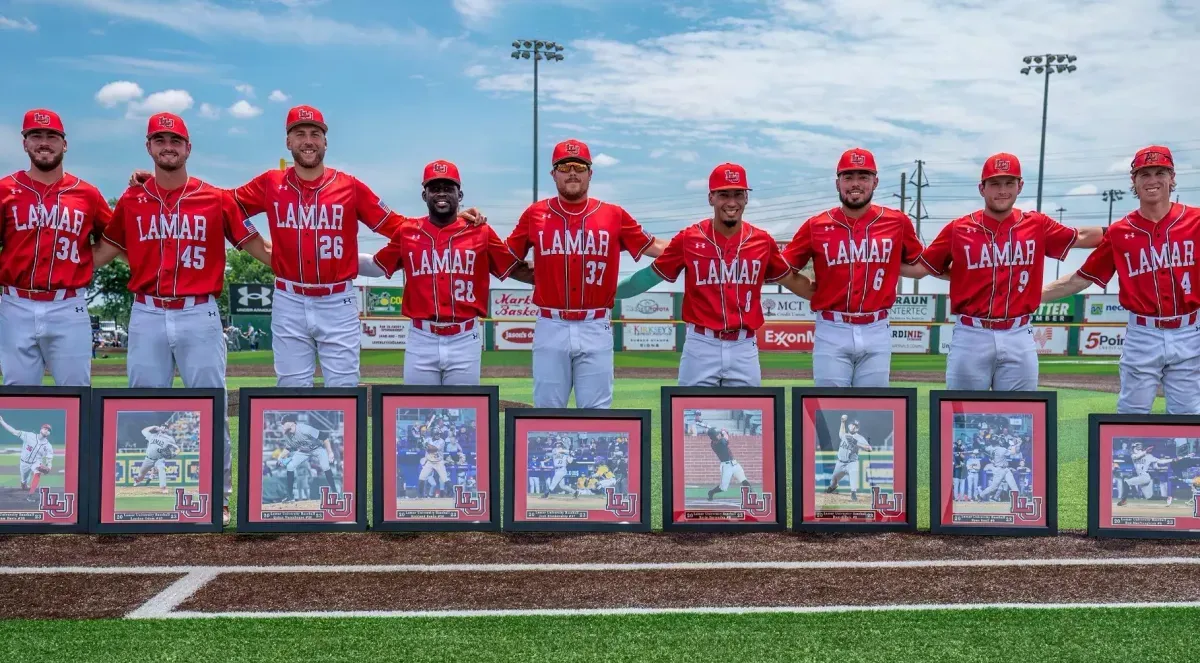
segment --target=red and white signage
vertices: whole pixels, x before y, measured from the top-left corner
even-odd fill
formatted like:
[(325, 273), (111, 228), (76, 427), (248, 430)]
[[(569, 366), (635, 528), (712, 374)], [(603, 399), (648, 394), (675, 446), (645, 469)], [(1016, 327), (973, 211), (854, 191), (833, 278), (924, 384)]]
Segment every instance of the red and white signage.
[(641, 351), (673, 351), (676, 347), (676, 329), (674, 324), (659, 324), (627, 323), (622, 326), (622, 341), (624, 350)]
[(538, 307), (534, 305), (532, 300), (533, 290), (490, 290), (490, 317), (499, 320), (526, 319), (533, 319), (538, 317)]
[(924, 354), (930, 352), (931, 344), (931, 326), (892, 326), (891, 331), (892, 354)]
[(815, 324), (803, 322), (767, 322), (757, 330), (757, 338), (759, 351), (792, 352), (812, 352), (814, 343), (815, 331)]
[(405, 349), (407, 338), (411, 323), (408, 319), (394, 320), (361, 319), (361, 349)]
[(534, 335), (534, 321), (527, 322), (494, 322), (494, 334), (495, 350), (532, 350)]
[(1080, 327), (1079, 350), (1080, 355), (1098, 355), (1117, 356), (1121, 354), (1127, 330), (1123, 327)]

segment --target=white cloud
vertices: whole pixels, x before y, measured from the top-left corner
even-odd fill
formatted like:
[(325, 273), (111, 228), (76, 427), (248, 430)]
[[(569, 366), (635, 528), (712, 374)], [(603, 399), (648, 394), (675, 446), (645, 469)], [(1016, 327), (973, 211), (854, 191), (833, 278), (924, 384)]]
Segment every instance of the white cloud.
[(604, 167), (609, 167), (617, 165), (620, 161), (620, 160), (605, 153), (599, 153), (593, 157), (592, 161), (595, 166)]
[(488, 70), (486, 66), (477, 64), (467, 67), (464, 71), (465, 75), (472, 78), (478, 78), (487, 74)]
[(200, 116), (207, 119), (217, 119), (220, 115), (220, 109), (206, 102), (200, 105), (199, 110)]
[(247, 133), (246, 129), (240, 127), (234, 126), (236, 127), (232, 127), (227, 131), (231, 135), (243, 135)]
[(685, 183), (685, 189), (691, 191), (707, 189), (708, 183), (707, 177), (703, 179), (696, 179), (690, 180)]
[(254, 89), (252, 85), (243, 83), (234, 86), (234, 89), (240, 94), (246, 97), (253, 98), (254, 96)]
[(169, 112), (178, 114), (192, 107), (194, 102), (192, 97), (186, 90), (173, 89), (153, 93), (140, 100), (130, 101), (126, 114), (126, 118), (135, 118), (146, 117), (159, 112)]
[(198, 63), (193, 60), (185, 62), (111, 55), (91, 55), (82, 57), (60, 56), (46, 58), (47, 61), (63, 64), (81, 70), (132, 75), (170, 75), (201, 76), (214, 74), (220, 68), (213, 65)]
[(101, 105), (109, 108), (141, 98), (145, 92), (136, 82), (126, 81), (116, 81), (104, 85), (95, 95), (96, 101)]
[(262, 113), (262, 109), (251, 104), (244, 100), (239, 100), (228, 109), (229, 114), (236, 118), (245, 119), (256, 117)]
[(11, 19), (4, 16), (0, 16), (0, 29), (8, 29), (32, 32), (37, 31), (38, 26), (26, 18), (16, 19)]
[(692, 150), (657, 148), (649, 153), (650, 158), (655, 159), (666, 157), (675, 160), (691, 163), (699, 160), (699, 154)]
[(268, 98), (270, 102), (275, 102), (280, 103), (288, 101), (291, 97), (278, 89), (274, 89), (271, 93)]
[(1074, 187), (1065, 194), (1071, 196), (1075, 196), (1094, 195), (1100, 191), (1095, 185), (1089, 184), (1085, 184)]
[(495, 16), (499, 4), (499, 0), (453, 0), (452, 4), (454, 9), (461, 17), (465, 25), (471, 28), (478, 28), (482, 27)]

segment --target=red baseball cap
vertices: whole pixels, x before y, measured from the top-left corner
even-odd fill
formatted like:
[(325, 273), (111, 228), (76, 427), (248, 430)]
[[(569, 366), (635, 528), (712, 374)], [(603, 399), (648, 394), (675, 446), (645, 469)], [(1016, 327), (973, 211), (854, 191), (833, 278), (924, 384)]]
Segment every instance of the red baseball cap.
[(1152, 145), (1139, 150), (1131, 163), (1131, 173), (1146, 167), (1163, 167), (1174, 170), (1173, 158), (1171, 152), (1167, 147), (1163, 146)]
[(750, 190), (745, 169), (740, 165), (732, 163), (723, 163), (714, 168), (709, 178), (709, 192), (721, 190)]
[(1020, 178), (1022, 177), (1019, 159), (1015, 155), (1008, 153), (999, 153), (988, 157), (983, 166), (981, 176), (981, 182), (994, 177), (1005, 176)]
[(286, 131), (289, 131), (296, 126), (307, 124), (319, 127), (323, 132), (327, 132), (327, 126), (324, 120), (323, 115), (317, 108), (307, 105), (299, 105), (289, 110), (286, 122)]
[(56, 132), (65, 137), (65, 132), (61, 118), (58, 114), (47, 109), (34, 109), (25, 113), (22, 128), (23, 137), (33, 130), (48, 130)]
[(552, 165), (556, 165), (562, 161), (573, 160), (581, 161), (589, 165), (592, 163), (589, 149), (587, 145), (581, 141), (574, 139), (568, 139), (557, 144), (553, 150), (552, 159)]
[(872, 153), (865, 149), (856, 147), (844, 152), (839, 160), (836, 173), (839, 175), (844, 172), (855, 171), (864, 171), (877, 174), (876, 162)]
[(158, 133), (171, 133), (179, 136), (186, 140), (190, 140), (186, 125), (181, 117), (172, 113), (162, 112), (151, 116), (148, 123), (147, 134), (147, 139)]
[(456, 165), (451, 162), (443, 160), (437, 160), (427, 165), (424, 170), (422, 186), (426, 186), (430, 182), (436, 180), (446, 180), (451, 181), (460, 186), (461, 182), (460, 175)]

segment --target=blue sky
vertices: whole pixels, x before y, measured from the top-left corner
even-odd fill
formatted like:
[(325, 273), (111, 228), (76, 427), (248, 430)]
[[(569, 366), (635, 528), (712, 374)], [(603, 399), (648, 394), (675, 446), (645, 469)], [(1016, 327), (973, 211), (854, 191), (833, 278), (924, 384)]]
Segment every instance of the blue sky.
[[(509, 57), (513, 38), (543, 38), (564, 43), (566, 60), (541, 66), (540, 169), (545, 172), (552, 143), (568, 136), (587, 140), (598, 159), (592, 195), (625, 206), (653, 232), (666, 237), (706, 215), (704, 182), (712, 167), (726, 160), (745, 164), (754, 189), (747, 219), (786, 239), (805, 218), (835, 204), (831, 170), (840, 151), (859, 144), (875, 151), (881, 168), (878, 202), (896, 206), (900, 175), (924, 159), (928, 180), (922, 236), (930, 242), (944, 222), (980, 207), (974, 185), (984, 156), (1003, 149), (1021, 157), (1027, 180), (1020, 207), (1034, 208), (1043, 85), (1019, 72), (1024, 54), (1075, 53), (1079, 71), (1051, 78), (1044, 210), (1072, 225), (1104, 224), (1108, 209), (1098, 192), (1128, 187), (1127, 164), (1137, 147), (1160, 141), (1175, 149), (1181, 200), (1196, 202), (1200, 90), (1178, 78), (1200, 61), (1200, 8), (1184, 2), (953, 1), (899, 2), (534, 0), (365, 1), (341, 0), (0, 0), (0, 56), (24, 64), (0, 101), (0, 168), (26, 168), (18, 131), (21, 114), (30, 107), (47, 106), (63, 114), (69, 136), (68, 169), (116, 197), (130, 169), (149, 166), (142, 139), (146, 116), (157, 110), (177, 110), (188, 121), (194, 144), (189, 171), (219, 186), (234, 186), (277, 164), (284, 153), (283, 117), (290, 105), (307, 102), (322, 109), (330, 125), (328, 163), (358, 175), (402, 213), (423, 214), (418, 184), (422, 165), (439, 157), (455, 161), (462, 171), (467, 204), (480, 206), (503, 235), (530, 200), (532, 65)], [(377, 250), (383, 239), (363, 233), (364, 250)], [(1118, 217), (1135, 206), (1129, 194), (1114, 209)], [(921, 291), (944, 291), (945, 283), (925, 281)], [(541, 175), (541, 195), (552, 195), (551, 180)], [(1080, 265), (1086, 252), (1075, 251), (1066, 267)]]

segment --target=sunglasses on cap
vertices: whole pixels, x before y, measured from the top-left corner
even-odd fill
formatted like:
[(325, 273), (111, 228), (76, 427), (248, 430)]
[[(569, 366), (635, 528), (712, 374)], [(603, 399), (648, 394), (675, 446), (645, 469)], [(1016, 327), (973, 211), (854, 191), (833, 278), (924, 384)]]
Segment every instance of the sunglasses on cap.
[(555, 165), (555, 169), (559, 172), (566, 173), (570, 172), (581, 173), (588, 171), (590, 167), (586, 164), (578, 162), (566, 162)]

